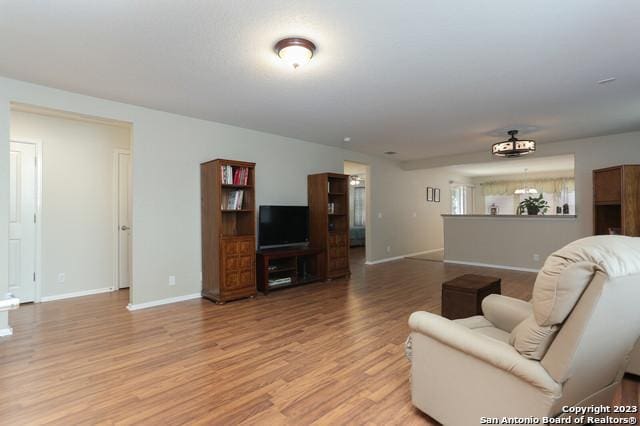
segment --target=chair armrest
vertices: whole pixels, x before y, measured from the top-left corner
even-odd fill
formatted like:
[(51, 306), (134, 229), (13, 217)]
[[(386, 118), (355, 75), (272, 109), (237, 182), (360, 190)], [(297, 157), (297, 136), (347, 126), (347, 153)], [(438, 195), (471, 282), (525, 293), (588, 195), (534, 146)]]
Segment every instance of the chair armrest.
[(531, 360), (523, 357), (509, 344), (488, 337), (440, 316), (425, 312), (414, 312), (409, 319), (409, 325), (412, 331), (431, 338), (454, 349), (480, 360), (494, 367), (504, 371), (555, 397), (559, 397), (561, 393), (561, 385), (554, 381), (538, 361)]
[(498, 328), (509, 333), (520, 323), (532, 314), (532, 305), (528, 302), (522, 300), (496, 294), (492, 294), (483, 299), (482, 304), (482, 310), (486, 319)]

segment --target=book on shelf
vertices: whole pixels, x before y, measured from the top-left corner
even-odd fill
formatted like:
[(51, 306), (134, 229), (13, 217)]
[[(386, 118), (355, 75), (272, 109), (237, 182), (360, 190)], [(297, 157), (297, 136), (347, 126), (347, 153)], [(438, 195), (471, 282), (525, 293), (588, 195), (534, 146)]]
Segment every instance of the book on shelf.
[(237, 190), (235, 191), (231, 191), (223, 194), (222, 199), (221, 208), (224, 210), (241, 210), (242, 208), (244, 196), (244, 190)]
[(245, 167), (234, 167), (230, 165), (221, 165), (221, 172), (222, 184), (229, 185), (248, 185), (249, 168)]

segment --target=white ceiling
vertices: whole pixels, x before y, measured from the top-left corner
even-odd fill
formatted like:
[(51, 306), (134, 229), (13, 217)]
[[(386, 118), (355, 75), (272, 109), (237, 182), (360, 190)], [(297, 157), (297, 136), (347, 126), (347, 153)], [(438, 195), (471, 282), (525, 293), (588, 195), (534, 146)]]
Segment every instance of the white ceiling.
[(524, 174), (525, 168), (529, 174), (556, 172), (574, 172), (574, 167), (575, 159), (573, 155), (562, 155), (537, 158), (535, 157), (525, 157), (517, 159), (509, 159), (509, 161), (494, 161), (486, 163), (481, 163), (451, 166), (447, 167), (447, 169), (463, 176), (472, 177), (510, 175)]
[[(640, 2), (636, 0), (540, 0), (536, 1), (482, 0), (407, 0), (400, 2), (384, 0), (282, 0), (190, 1), (117, 0), (103, 1), (59, 0), (54, 2), (2, 1), (0, 16), (0, 75), (92, 95), (379, 155), (390, 149), (402, 160), (485, 150), (509, 128), (530, 128), (529, 135), (540, 143), (640, 129), (640, 31)], [(271, 48), (278, 39), (292, 35), (308, 37), (318, 45), (317, 55), (308, 66), (294, 71), (279, 61)], [(612, 76), (618, 77), (614, 83), (599, 86), (595, 81)]]

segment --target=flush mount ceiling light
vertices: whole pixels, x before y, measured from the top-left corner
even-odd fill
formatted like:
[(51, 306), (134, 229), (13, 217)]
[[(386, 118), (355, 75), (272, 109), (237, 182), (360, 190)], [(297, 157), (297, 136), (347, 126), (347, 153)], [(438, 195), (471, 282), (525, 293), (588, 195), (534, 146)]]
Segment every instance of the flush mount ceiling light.
[(285, 38), (276, 43), (275, 50), (279, 57), (295, 69), (308, 63), (311, 59), (316, 49), (315, 43), (303, 38)]
[(520, 140), (515, 137), (519, 130), (511, 130), (507, 132), (511, 137), (508, 140), (496, 143), (492, 145), (492, 154), (501, 157), (519, 157), (530, 153), (536, 151), (536, 144), (534, 140)]

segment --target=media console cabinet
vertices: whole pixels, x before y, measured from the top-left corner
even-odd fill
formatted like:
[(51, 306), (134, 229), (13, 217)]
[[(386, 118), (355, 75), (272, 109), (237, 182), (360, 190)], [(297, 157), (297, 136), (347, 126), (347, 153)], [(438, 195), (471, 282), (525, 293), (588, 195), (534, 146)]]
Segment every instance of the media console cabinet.
[(319, 281), (323, 281), (326, 279), (319, 266), (322, 256), (324, 256), (324, 250), (320, 248), (279, 248), (258, 250), (256, 255), (257, 269), (257, 289), (266, 295), (270, 290), (304, 284)]

